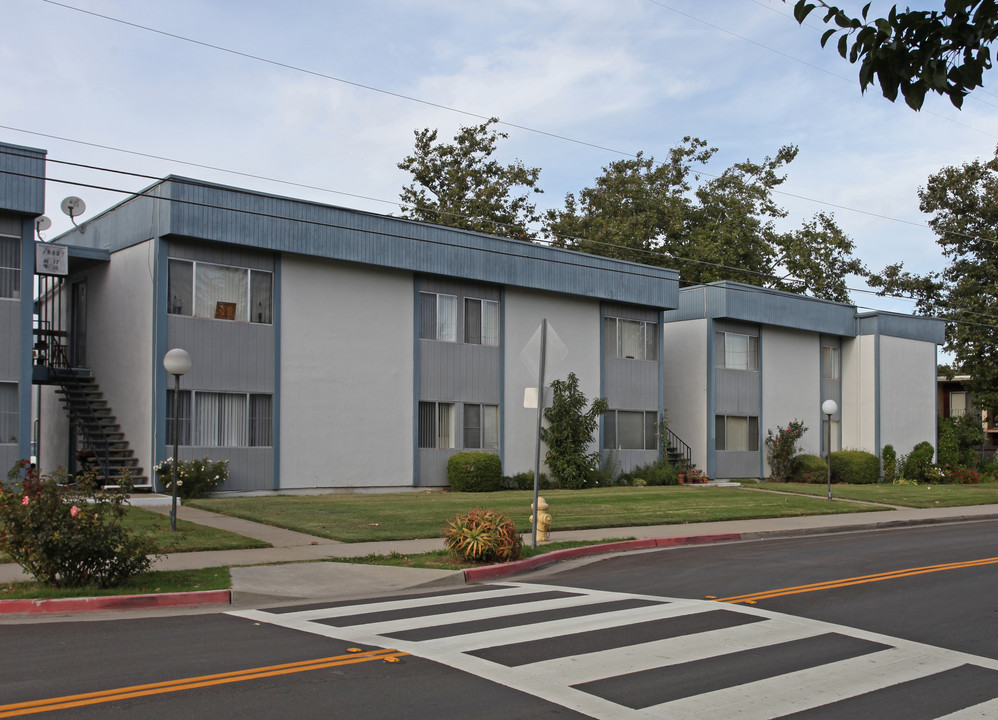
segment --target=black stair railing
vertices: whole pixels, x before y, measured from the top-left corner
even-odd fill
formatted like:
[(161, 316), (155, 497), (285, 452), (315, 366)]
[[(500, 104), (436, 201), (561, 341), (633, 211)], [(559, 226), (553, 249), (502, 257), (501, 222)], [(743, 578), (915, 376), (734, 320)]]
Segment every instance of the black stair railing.
[(681, 462), (684, 469), (692, 467), (692, 451), (689, 445), (687, 444), (673, 432), (667, 428), (665, 430), (669, 455), (674, 464)]
[(81, 381), (80, 377), (72, 368), (63, 346), (58, 343), (52, 343), (49, 352), (49, 370), (63, 391), (70, 410), (70, 416), (81, 434), (84, 446), (88, 450), (93, 453), (93, 459), (104, 482), (110, 481), (110, 444), (102, 424), (91, 402), (91, 394)]

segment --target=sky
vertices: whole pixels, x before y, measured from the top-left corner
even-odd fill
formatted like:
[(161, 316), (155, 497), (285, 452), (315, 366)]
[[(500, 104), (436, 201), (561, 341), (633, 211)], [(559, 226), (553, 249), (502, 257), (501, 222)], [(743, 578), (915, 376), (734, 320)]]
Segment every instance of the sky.
[[(378, 213), (399, 214), (398, 196), (410, 177), (395, 166), (412, 148), (415, 129), (438, 128), (442, 139), (495, 115), (510, 137), (499, 147), (498, 159), (541, 168), (539, 208), (561, 208), (565, 195), (590, 186), (606, 164), (640, 151), (661, 159), (686, 136), (700, 137), (718, 150), (704, 172), (718, 174), (735, 162), (775, 155), (783, 144), (800, 148), (776, 197), (789, 214), (782, 227), (795, 228), (819, 211), (832, 212), (871, 270), (902, 260), (907, 270), (921, 273), (941, 269), (943, 260), (918, 204), (917, 191), (931, 174), (947, 166), (993, 157), (998, 141), (998, 78), (994, 69), (958, 111), (942, 96), (927, 97), (921, 113), (885, 99), (875, 87), (861, 94), (855, 68), (818, 42), (825, 28), (817, 11), (802, 28), (782, 0), (411, 0), (172, 0), (168, 3), (129, 0), (0, 0), (0, 141), (49, 150), (46, 214), (54, 221), (46, 240), (71, 227), (58, 205), (69, 194), (83, 198), (90, 218), (127, 196), (87, 185), (134, 193), (168, 173)], [(852, 300), (862, 308), (908, 312), (913, 304), (862, 293), (863, 283), (854, 278)], [(871, 14), (885, 14), (891, 5), (874, 1)], [(921, 10), (942, 4), (921, 0)], [(856, 11), (862, 3), (838, 3)]]

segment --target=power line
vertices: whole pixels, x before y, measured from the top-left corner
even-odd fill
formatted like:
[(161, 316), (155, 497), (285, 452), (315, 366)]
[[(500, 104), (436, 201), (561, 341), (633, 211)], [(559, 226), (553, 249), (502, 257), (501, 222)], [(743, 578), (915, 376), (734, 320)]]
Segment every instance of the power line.
[[(231, 208), (198, 201), (160, 197), (149, 192), (161, 183), (162, 179), (151, 176), (70, 162), (46, 159), (50, 162), (157, 181), (152, 187), (138, 192), (77, 181), (5, 171), (5, 174), (116, 193), (130, 196), (125, 202), (141, 197), (245, 214), (279, 220), (400, 239), (413, 239), (408, 236), (312, 220), (293, 218), (277, 214), (251, 210)], [(672, 260), (688, 264), (704, 265), (715, 269), (772, 280), (784, 281), (788, 278), (768, 273), (726, 266), (721, 264), (669, 255)], [(626, 252), (633, 256), (661, 258), (662, 254), (641, 248), (632, 248), (598, 241), (562, 236), (563, 240), (579, 241)], [(846, 291), (874, 295), (894, 300), (915, 301), (912, 297), (884, 294), (869, 289), (845, 287)], [(215, 187), (211, 183), (175, 178), (171, 182), (200, 187)], [(749, 292), (759, 292), (776, 295), (783, 291), (755, 285)], [(998, 320), (998, 316), (993, 316), (956, 307), (956, 311)], [(589, 267), (582, 263), (551, 259), (551, 262), (577, 267)], [(621, 270), (620, 272), (641, 277), (655, 277), (659, 276), (630, 270)], [(946, 320), (958, 324), (998, 328), (994, 326), (955, 320)], [(480, 234), (473, 230), (444, 226), (459, 233)], [(424, 240), (429, 243), (453, 247), (454, 243), (432, 240)], [(807, 282), (793, 277), (791, 281), (807, 288)], [(855, 308), (880, 311), (874, 307), (855, 304)], [(251, 190), (233, 189), (234, 193), (255, 194)], [(520, 257), (517, 253), (493, 251), (497, 254)], [(573, 248), (557, 248), (568, 252), (584, 254)], [(536, 241), (541, 245), (552, 246), (551, 241)], [(616, 259), (607, 256), (591, 254), (597, 257), (611, 260)], [(400, 218), (408, 222), (421, 222)], [(828, 301), (821, 298), (812, 298), (821, 301)], [(14, 154), (7, 151), (0, 151), (6, 154)]]

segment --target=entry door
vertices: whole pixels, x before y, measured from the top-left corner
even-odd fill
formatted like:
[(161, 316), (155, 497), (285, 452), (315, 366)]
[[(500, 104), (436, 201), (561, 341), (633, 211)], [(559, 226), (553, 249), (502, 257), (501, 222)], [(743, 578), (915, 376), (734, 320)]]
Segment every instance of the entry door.
[(87, 367), (86, 350), (87, 318), (87, 301), (86, 280), (72, 283), (71, 310), (70, 346), (71, 363), (73, 367)]

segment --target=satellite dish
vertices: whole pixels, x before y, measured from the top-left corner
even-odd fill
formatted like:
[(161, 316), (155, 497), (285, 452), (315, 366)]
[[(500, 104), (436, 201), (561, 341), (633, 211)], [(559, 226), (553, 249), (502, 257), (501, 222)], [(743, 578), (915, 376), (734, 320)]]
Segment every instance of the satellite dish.
[(49, 229), (52, 225), (51, 219), (46, 216), (42, 215), (36, 219), (36, 228), (38, 232), (43, 232)]
[(74, 196), (69, 196), (62, 201), (61, 206), (62, 211), (72, 219), (86, 211), (86, 206), (84, 202), (81, 198)]

